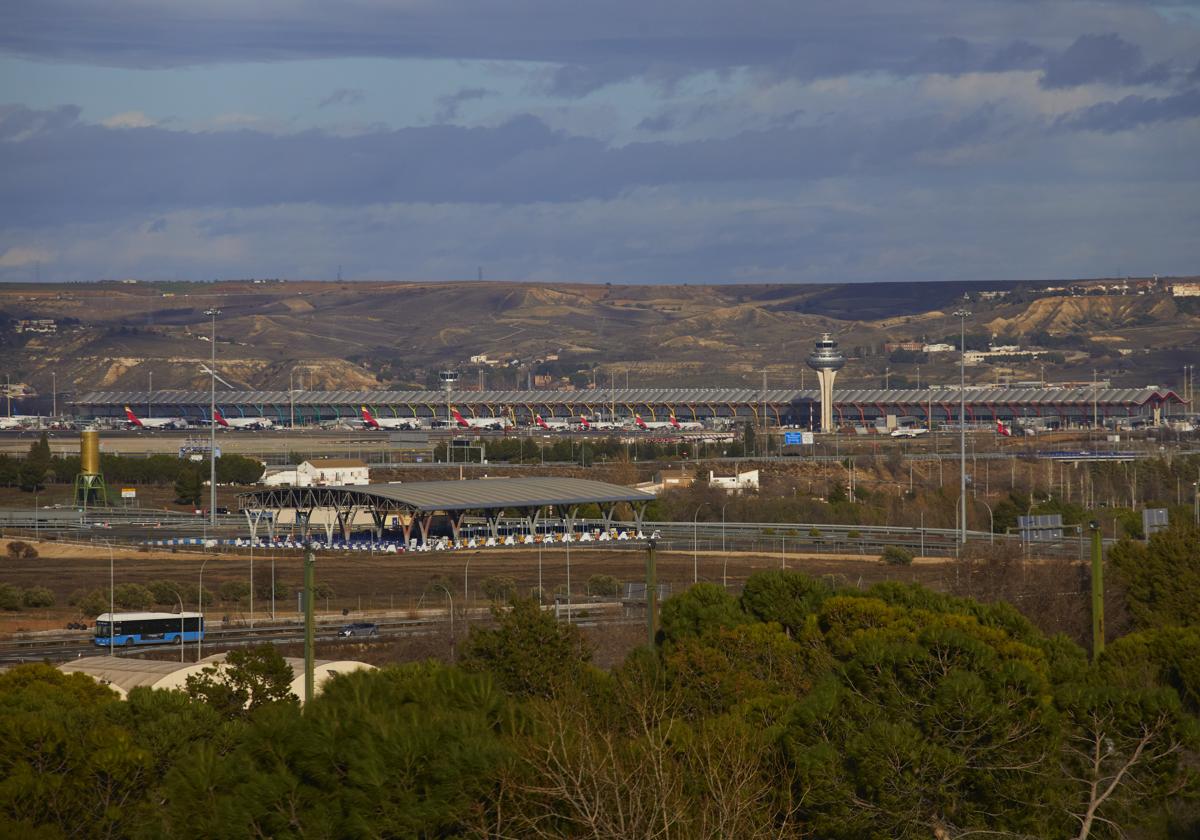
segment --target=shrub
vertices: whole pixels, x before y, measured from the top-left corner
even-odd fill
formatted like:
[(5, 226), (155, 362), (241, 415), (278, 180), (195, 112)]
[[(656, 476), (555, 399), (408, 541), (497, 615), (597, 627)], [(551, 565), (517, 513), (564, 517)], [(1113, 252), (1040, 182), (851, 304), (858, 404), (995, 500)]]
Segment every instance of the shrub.
[(167, 580), (156, 580), (149, 583), (147, 587), (151, 593), (155, 604), (164, 605), (178, 605), (180, 600), (186, 598), (189, 593), (188, 588), (178, 582)]
[(47, 587), (35, 586), (25, 590), (22, 596), (22, 602), (25, 607), (32, 608), (42, 608), (54, 606), (55, 600), (54, 595)]
[(92, 617), (94, 617), (109, 611), (109, 600), (107, 590), (95, 589), (80, 597), (76, 604), (81, 614)]
[(21, 591), (18, 587), (8, 584), (0, 584), (0, 609), (13, 611), (21, 609), (22, 603), (22, 595)]
[(588, 591), (593, 595), (605, 597), (616, 597), (620, 594), (621, 588), (621, 583), (615, 576), (604, 574), (595, 574), (588, 578), (587, 585)]
[(220, 585), (219, 590), (220, 597), (222, 601), (238, 604), (247, 599), (250, 593), (250, 587), (248, 582), (239, 580), (230, 580), (225, 582)]
[(846, 535), (848, 539), (857, 539), (861, 538), (861, 533), (857, 530), (853, 529), (848, 531)]
[(33, 546), (23, 541), (16, 540), (10, 542), (7, 547), (7, 554), (10, 559), (21, 560), (36, 559), (39, 555), (37, 549)]
[(145, 610), (154, 604), (154, 597), (149, 588), (140, 584), (126, 583), (115, 587), (113, 599), (118, 608), (133, 610)]
[(901, 565), (905, 566), (910, 565), (913, 561), (914, 557), (913, 553), (909, 550), (900, 546), (889, 545), (884, 548), (881, 554), (881, 559), (886, 563), (892, 565)]
[(810, 529), (808, 533), (810, 537), (821, 537), (821, 530), (814, 526)]
[(483, 579), (480, 585), (481, 590), (487, 599), (494, 602), (509, 601), (516, 593), (516, 584), (513, 579), (505, 576), (490, 576)]

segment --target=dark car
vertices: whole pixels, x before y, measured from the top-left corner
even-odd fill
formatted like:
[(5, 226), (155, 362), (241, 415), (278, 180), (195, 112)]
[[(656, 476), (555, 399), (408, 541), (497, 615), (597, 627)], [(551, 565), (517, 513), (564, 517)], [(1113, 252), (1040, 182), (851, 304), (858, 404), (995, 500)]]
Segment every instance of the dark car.
[(378, 628), (376, 624), (364, 622), (345, 624), (339, 632), (339, 635), (344, 637), (361, 636), (378, 636)]

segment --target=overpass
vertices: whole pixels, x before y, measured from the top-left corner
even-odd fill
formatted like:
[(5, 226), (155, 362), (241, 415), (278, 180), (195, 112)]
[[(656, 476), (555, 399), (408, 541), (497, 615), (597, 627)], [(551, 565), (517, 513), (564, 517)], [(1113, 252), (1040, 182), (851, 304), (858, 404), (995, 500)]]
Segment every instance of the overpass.
[[(380, 417), (446, 419), (448, 403), (467, 416), (477, 418), (512, 416), (519, 421), (531, 421), (536, 413), (547, 419), (629, 417), (637, 412), (650, 422), (665, 420), (673, 412), (681, 421), (708, 420), (813, 428), (820, 419), (819, 391), (812, 389), (692, 388), (638, 388), (634, 389), (465, 391), (330, 390), (253, 390), (216, 392), (217, 407), (228, 417), (266, 417), (278, 423), (303, 425), (341, 420), (356, 421), (364, 404)], [(1094, 414), (1100, 421), (1138, 418), (1157, 425), (1168, 406), (1185, 404), (1172, 390), (1157, 388), (1024, 388), (967, 386), (966, 393), (966, 422), (1021, 421), (1070, 425), (1090, 425)], [(838, 425), (870, 425), (891, 414), (925, 424), (957, 422), (961, 394), (957, 388), (939, 387), (918, 389), (843, 389), (834, 391), (834, 418)], [(153, 416), (182, 417), (195, 422), (208, 421), (210, 392), (203, 390), (93, 391), (79, 394), (72, 403), (77, 416), (123, 418), (126, 404)]]

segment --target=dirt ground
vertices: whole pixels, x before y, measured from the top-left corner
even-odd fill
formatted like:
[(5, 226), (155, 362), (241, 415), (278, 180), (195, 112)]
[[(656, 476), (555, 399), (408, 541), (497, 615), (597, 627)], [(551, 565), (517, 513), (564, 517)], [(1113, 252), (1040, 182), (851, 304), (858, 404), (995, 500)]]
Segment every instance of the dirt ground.
[[(487, 605), (481, 586), (489, 576), (512, 578), (519, 592), (530, 594), (539, 586), (539, 552), (526, 550), (482, 550), (437, 554), (320, 554), (316, 562), (317, 583), (331, 586), (334, 594), (317, 602), (319, 613), (331, 614), (405, 611), (445, 603), (441, 590), (425, 592), (436, 578), (451, 590), (458, 610), (465, 584), (472, 606)], [(0, 582), (22, 587), (45, 586), (55, 594), (55, 608), (0, 614), (0, 632), (57, 628), (80, 615), (66, 603), (72, 592), (108, 587), (110, 564), (107, 549), (45, 541), (35, 544), (40, 556), (32, 561), (6, 558), (7, 540), (0, 540)], [(215, 590), (226, 580), (250, 580), (250, 555), (114, 548), (112, 564), (114, 583), (144, 583), (164, 579), (196, 584), (203, 564), (205, 589)], [(684, 591), (694, 580), (722, 583), (723, 575), (735, 592), (752, 573), (782, 566), (780, 554), (699, 552), (659, 552), (657, 556), (658, 580), (673, 592)], [(795, 553), (786, 555), (787, 568), (864, 587), (882, 580), (915, 581), (938, 589), (944, 572), (942, 560), (919, 561), (910, 567), (885, 566), (872, 556), (806, 556)], [(573, 599), (586, 600), (589, 577), (596, 574), (612, 575), (621, 581), (644, 581), (646, 556), (642, 550), (573, 549), (570, 553), (570, 586)], [(303, 583), (302, 557), (298, 551), (254, 554), (255, 585), (268, 588), (273, 566), (276, 581), (293, 592)], [(557, 591), (567, 583), (567, 552), (560, 546), (541, 552), (540, 581), (545, 592)], [(233, 620), (248, 617), (248, 604), (219, 604), (212, 610)], [(298, 606), (294, 595), (276, 602), (276, 615), (294, 614)], [(258, 598), (254, 608), (259, 618), (270, 611), (270, 604)]]

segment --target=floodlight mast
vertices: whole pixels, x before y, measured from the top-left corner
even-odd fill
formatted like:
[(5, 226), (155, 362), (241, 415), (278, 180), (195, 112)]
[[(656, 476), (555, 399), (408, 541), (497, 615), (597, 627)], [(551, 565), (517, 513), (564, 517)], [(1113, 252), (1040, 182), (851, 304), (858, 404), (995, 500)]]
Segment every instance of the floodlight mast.
[(209, 518), (214, 529), (216, 525), (216, 499), (215, 432), (216, 423), (215, 416), (215, 388), (217, 377), (215, 370), (215, 320), (221, 311), (215, 307), (205, 311), (205, 314), (210, 316), (212, 325), (211, 336), (211, 366), (209, 370), (211, 377), (210, 404), (210, 503)]
[(966, 515), (967, 511), (965, 459), (966, 450), (965, 443), (965, 319), (972, 314), (963, 307), (952, 314), (960, 318), (960, 459), (960, 534), (959, 539), (960, 545), (965, 545), (967, 538), (967, 528)]

